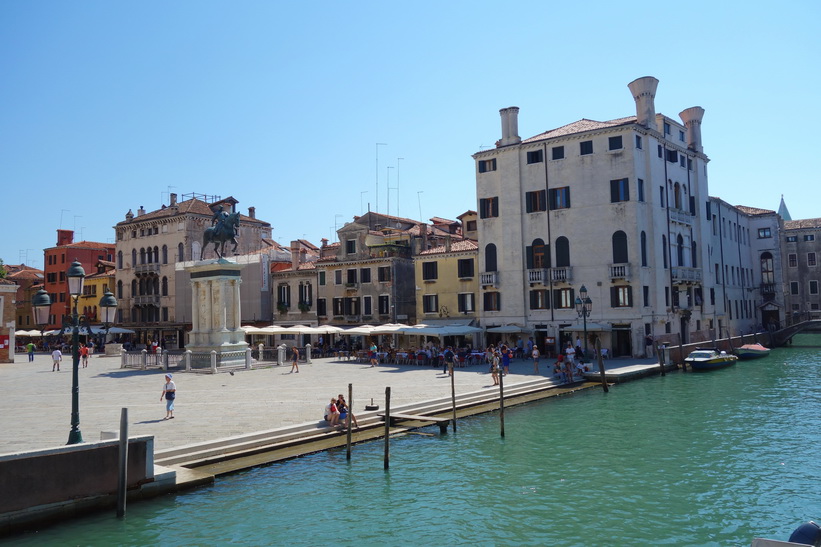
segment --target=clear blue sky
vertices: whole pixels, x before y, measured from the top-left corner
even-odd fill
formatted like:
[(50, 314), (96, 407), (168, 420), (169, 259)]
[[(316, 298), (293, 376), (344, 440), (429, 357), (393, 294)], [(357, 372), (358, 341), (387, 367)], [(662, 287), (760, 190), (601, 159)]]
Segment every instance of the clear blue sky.
[[(113, 227), (130, 210), (160, 208), (171, 192), (234, 195), (243, 211), (255, 205), (258, 217), (272, 223), (275, 240), (334, 238), (334, 228), (369, 208), (416, 219), (453, 218), (476, 205), (473, 153), (500, 139), (499, 108), (520, 106), (519, 133), (525, 138), (582, 118), (605, 120), (635, 114), (634, 103), (626, 84), (646, 74), (660, 79), (655, 110), (675, 118), (682, 109), (698, 105), (706, 109), (702, 129), (705, 151), (709, 157), (710, 193), (732, 203), (777, 210), (782, 192), (794, 219), (820, 217), (816, 140), (819, 121), (820, 3), (814, 1), (645, 3), (468, 2), (80, 1), (7, 1), (0, 3), (0, 179), (6, 207), (0, 259), (42, 267), (42, 249), (55, 245), (57, 228), (76, 229), (76, 240), (113, 241)], [(377, 202), (376, 142), (379, 150)]]

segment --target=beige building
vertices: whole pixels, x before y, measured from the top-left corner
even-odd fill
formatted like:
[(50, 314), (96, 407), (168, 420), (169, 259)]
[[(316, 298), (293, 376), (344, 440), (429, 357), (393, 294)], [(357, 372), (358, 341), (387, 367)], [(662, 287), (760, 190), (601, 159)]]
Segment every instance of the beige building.
[(808, 319), (821, 319), (821, 294), (819, 294), (819, 285), (821, 281), (821, 268), (818, 263), (821, 256), (821, 218), (797, 220), (784, 220), (782, 233), (784, 254), (784, 274), (786, 285), (785, 296), (788, 322), (795, 322)]

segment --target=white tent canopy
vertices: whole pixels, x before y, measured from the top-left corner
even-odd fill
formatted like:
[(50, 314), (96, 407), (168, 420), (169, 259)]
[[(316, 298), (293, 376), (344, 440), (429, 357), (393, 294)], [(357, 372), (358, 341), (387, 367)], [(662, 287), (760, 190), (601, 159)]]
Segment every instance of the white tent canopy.
[(16, 337), (24, 336), (33, 337), (40, 337), (41, 335), (40, 331), (34, 330), (26, 331), (28, 330), (18, 330), (14, 333)]
[(513, 324), (508, 324), (503, 326), (488, 328), (486, 332), (493, 333), (507, 334), (520, 333), (527, 333), (532, 332), (532, 329)]
[[(589, 332), (608, 332), (613, 329), (608, 325), (597, 323), (591, 322), (586, 323), (586, 330)], [(566, 331), (576, 331), (583, 332), (585, 329), (585, 325), (580, 323), (581, 324), (576, 324), (565, 327), (561, 327), (561, 330)]]

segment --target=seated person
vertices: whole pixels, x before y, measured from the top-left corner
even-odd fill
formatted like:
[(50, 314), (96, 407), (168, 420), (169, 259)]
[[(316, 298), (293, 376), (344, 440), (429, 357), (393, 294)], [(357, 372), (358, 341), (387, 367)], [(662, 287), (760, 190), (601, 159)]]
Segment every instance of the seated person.
[(335, 398), (331, 398), (329, 404), (325, 408), (324, 420), (331, 426), (335, 426), (339, 425), (340, 414), (337, 406), (337, 402)]
[(336, 405), (339, 412), (339, 423), (345, 428), (347, 423), (346, 421), (349, 413), (350, 412), (351, 421), (353, 422), (356, 427), (359, 427), (355, 415), (350, 411), (348, 406), (346, 402), (343, 394), (339, 394), (338, 396)]

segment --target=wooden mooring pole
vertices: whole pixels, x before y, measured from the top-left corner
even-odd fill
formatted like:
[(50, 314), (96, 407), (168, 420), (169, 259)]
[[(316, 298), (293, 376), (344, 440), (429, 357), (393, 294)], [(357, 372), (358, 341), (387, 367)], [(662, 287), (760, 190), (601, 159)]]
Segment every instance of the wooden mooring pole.
[(352, 385), (353, 384), (349, 383), (348, 388), (348, 410), (346, 420), (347, 435), (346, 444), (346, 459), (351, 461), (352, 430), (351, 429), (352, 416), (354, 405), (353, 407), (352, 389)]
[(121, 414), (119, 440), (118, 484), (117, 497), (117, 505), (116, 514), (118, 518), (124, 517), (126, 508), (127, 480), (128, 441), (128, 408), (121, 408)]
[(500, 429), (501, 437), (504, 438), (505, 436), (505, 431), (504, 416), (505, 412), (504, 401), (504, 389), (503, 384), (504, 372), (502, 369), (499, 373), (500, 406)]
[(390, 414), (390, 400), (391, 388), (386, 386), (385, 395), (385, 434), (384, 457), (384, 469), (387, 470), (389, 469), (390, 452), (389, 448), (390, 430), (390, 425), (391, 421)]
[(455, 368), (452, 362), (449, 365), (449, 370), (451, 379), (452, 399), (452, 424), (453, 432), (455, 433), (457, 429), (456, 420), (456, 408), (455, 385)]
[(602, 387), (605, 393), (609, 392), (609, 388), (607, 384), (605, 369), (603, 361), (603, 357), (601, 351), (601, 344), (599, 339), (597, 337), (595, 344), (595, 351), (599, 368), (600, 375)]

